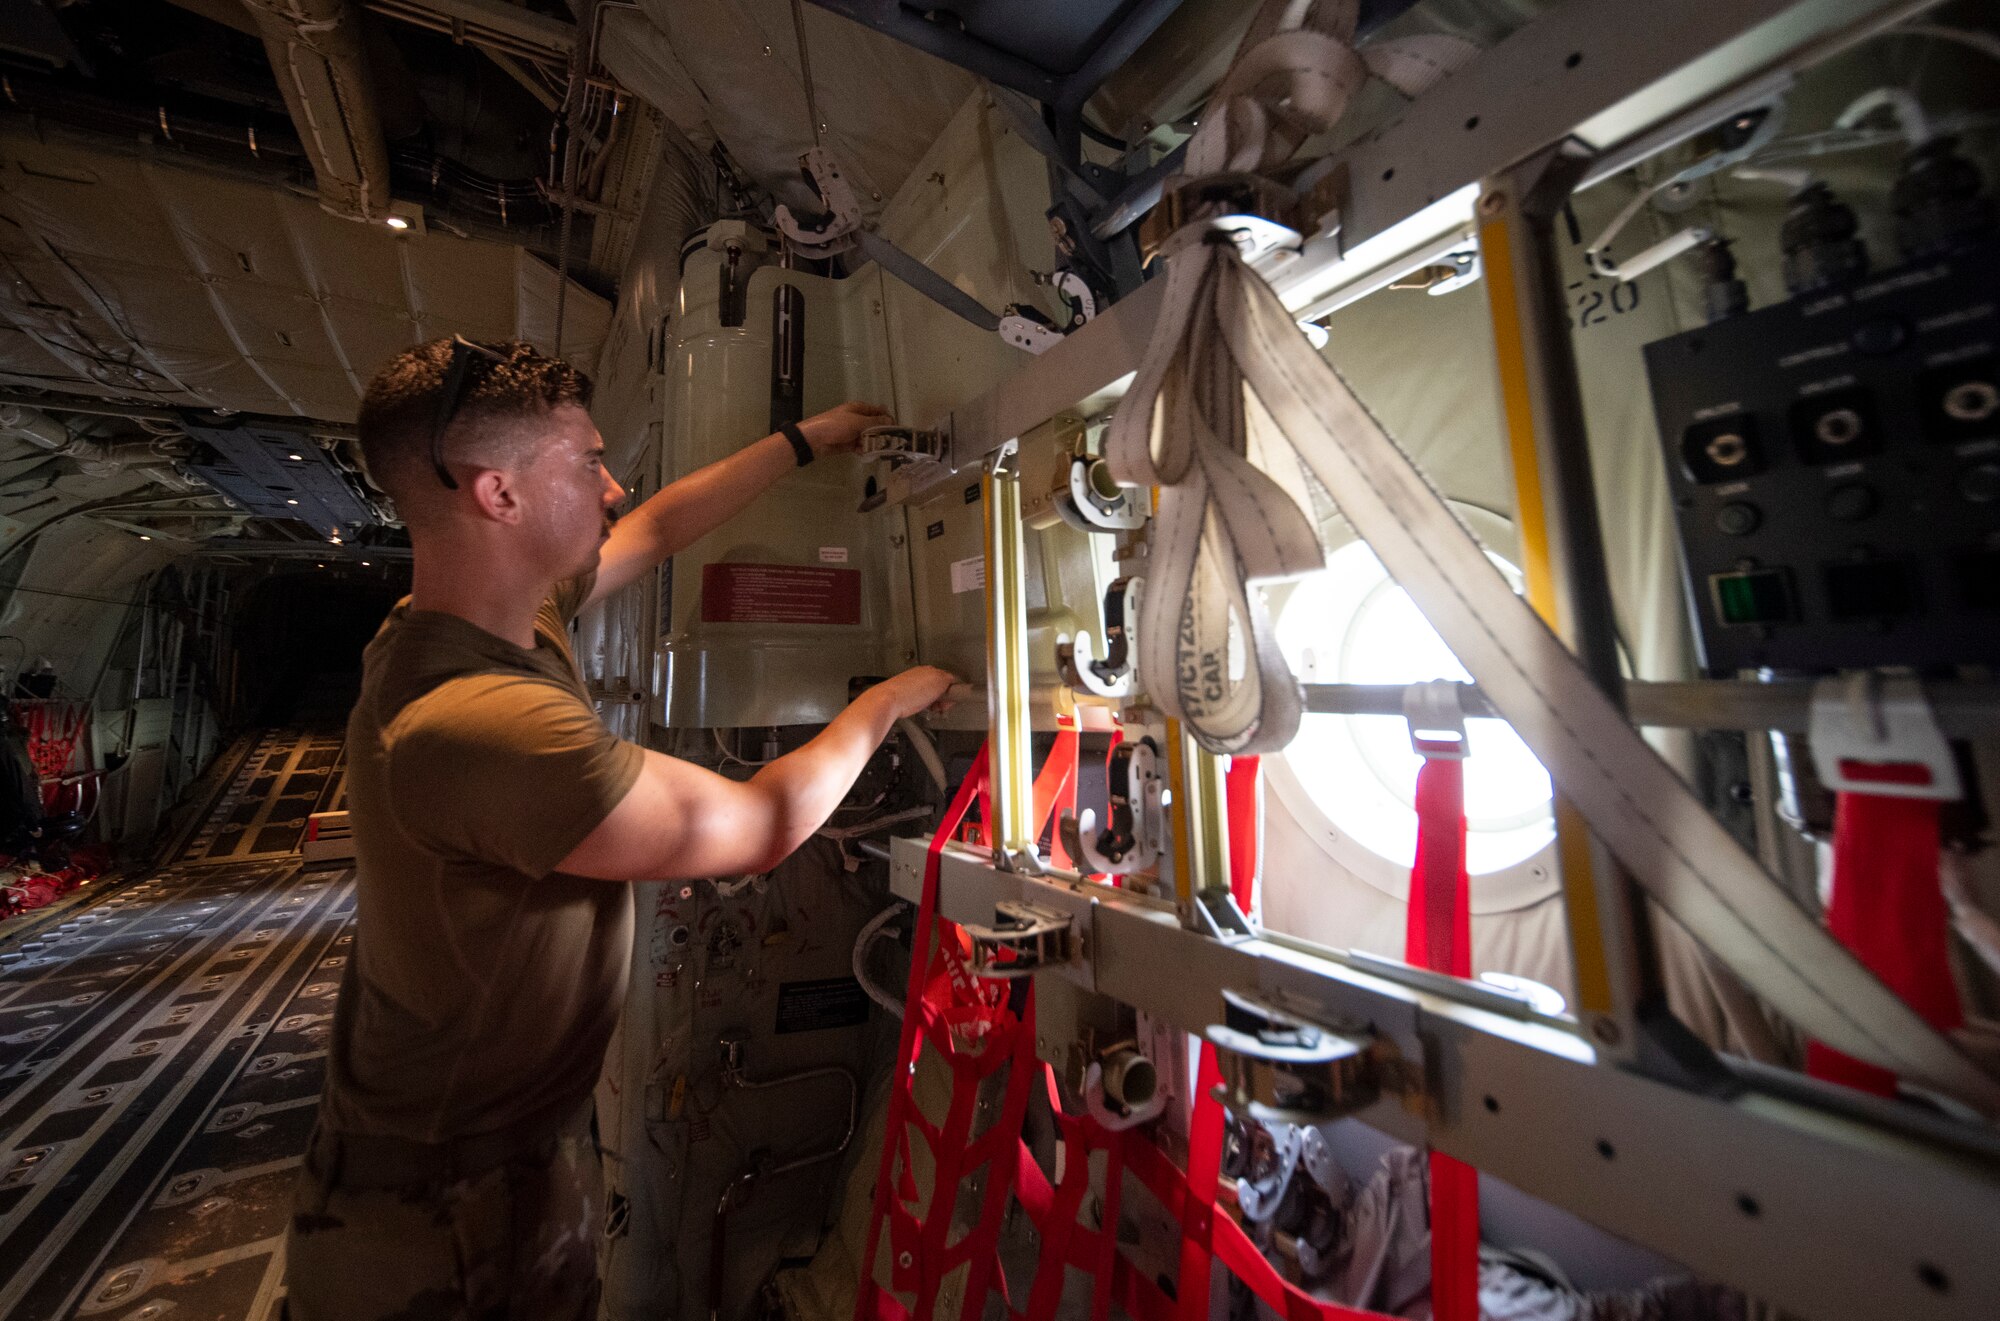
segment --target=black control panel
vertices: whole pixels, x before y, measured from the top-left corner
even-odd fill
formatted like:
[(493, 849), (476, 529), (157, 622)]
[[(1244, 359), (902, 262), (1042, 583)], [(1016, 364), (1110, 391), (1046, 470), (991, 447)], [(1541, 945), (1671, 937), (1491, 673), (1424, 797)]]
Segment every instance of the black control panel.
[(2000, 241), (1988, 241), (1950, 255), (1927, 258), (1651, 344), (1645, 354), (1680, 536), (1693, 616), (1705, 667), (1713, 675), (1760, 667), (1801, 670), (1890, 665), (1936, 666), (2000, 661)]

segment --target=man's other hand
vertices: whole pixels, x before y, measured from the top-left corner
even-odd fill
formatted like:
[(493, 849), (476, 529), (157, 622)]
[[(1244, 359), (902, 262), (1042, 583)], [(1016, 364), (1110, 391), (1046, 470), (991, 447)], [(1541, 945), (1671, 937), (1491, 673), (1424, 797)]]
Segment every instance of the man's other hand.
[(858, 448), (863, 431), (872, 427), (893, 424), (895, 419), (888, 411), (870, 403), (850, 401), (801, 421), (798, 426), (816, 457), (853, 452)]
[(897, 718), (912, 716), (943, 703), (950, 688), (960, 681), (946, 670), (928, 666), (918, 666), (900, 673), (879, 685)]
[(611, 880), (671, 879), (770, 872), (830, 819), (896, 720), (938, 705), (957, 681), (951, 673), (931, 667), (915, 667), (868, 688), (806, 745), (765, 765), (748, 781), (735, 781), (688, 762), (647, 750), (642, 773), (621, 802), (557, 867), (565, 873)]

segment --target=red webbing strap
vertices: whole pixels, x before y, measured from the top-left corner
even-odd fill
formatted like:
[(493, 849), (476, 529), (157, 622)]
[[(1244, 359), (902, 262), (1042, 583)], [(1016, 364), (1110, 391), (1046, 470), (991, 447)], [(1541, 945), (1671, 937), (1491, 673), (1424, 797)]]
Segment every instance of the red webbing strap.
[(1466, 840), (1463, 807), (1463, 760), (1449, 757), (1426, 757), (1417, 779), (1415, 797), (1418, 831), (1407, 916), (1405, 960), (1415, 966), (1463, 978), (1471, 976), (1469, 898), (1465, 859)]
[(1231, 757), (1225, 776), (1225, 807), (1228, 832), (1230, 888), (1239, 908), (1247, 914), (1253, 909), (1261, 843), (1260, 764), (1258, 756)]
[[(1077, 809), (1079, 746), (1078, 732), (1069, 721), (1065, 719), (1033, 786), (1033, 819), (1038, 830), (1045, 828), (1058, 808), (1073, 816)], [(1059, 831), (1051, 831), (1051, 862), (1055, 868), (1067, 870), (1071, 865)]]
[[(1206, 1321), (1210, 1310), (1211, 1263), (1215, 1255), (1216, 1221), (1230, 1218), (1216, 1215), (1215, 1207), (1224, 1138), (1223, 1109), (1213, 1094), (1221, 1080), (1213, 1046), (1204, 1041), (1199, 1052), (1195, 1099), (1190, 1121), (1187, 1191), (1180, 1258), (1177, 1321)], [(1236, 890), (1236, 876), (1232, 871), (1232, 890)]]
[[(1963, 1015), (1948, 959), (1950, 918), (1940, 885), (1939, 801), (1849, 792), (1837, 796), (1828, 923), (1831, 933), (1933, 1026), (1945, 1032), (1963, 1025)], [(1896, 1095), (1895, 1074), (1812, 1041), (1808, 1048), (1808, 1073), (1888, 1098)]]
[[(1405, 958), (1410, 964), (1462, 978), (1472, 975), (1462, 757), (1426, 756), (1416, 782), (1415, 802), (1419, 828), (1408, 903)], [(1430, 1153), (1432, 1256), (1431, 1305), (1434, 1321), (1478, 1321), (1479, 1206), (1477, 1169), (1435, 1150)]]

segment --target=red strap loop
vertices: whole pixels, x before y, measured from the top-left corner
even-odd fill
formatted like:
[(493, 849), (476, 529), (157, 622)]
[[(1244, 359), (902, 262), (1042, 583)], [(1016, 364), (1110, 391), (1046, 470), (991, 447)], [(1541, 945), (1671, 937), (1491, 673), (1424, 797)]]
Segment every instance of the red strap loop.
[[(1939, 880), (1939, 801), (1858, 793), (1841, 793), (1836, 801), (1831, 894), (1826, 917), (1832, 934), (1934, 1027), (1946, 1032), (1963, 1024), (1963, 1013), (1949, 963), (1949, 914)], [(1896, 1095), (1895, 1074), (1812, 1041), (1808, 1048), (1807, 1069), (1814, 1076), (1888, 1098)]]

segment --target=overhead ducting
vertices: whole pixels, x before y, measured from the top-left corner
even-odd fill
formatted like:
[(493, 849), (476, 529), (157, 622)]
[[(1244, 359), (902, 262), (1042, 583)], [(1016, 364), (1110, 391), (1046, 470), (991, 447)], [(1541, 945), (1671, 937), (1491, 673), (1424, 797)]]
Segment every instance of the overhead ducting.
[(243, 0), (256, 21), (294, 125), (312, 164), (322, 205), (337, 214), (369, 221), (387, 215), (390, 199), (390, 170), (386, 142), (362, 42), (359, 9), (348, 0)]
[(194, 489), (193, 485), (173, 470), (170, 456), (149, 440), (107, 440), (74, 434), (62, 422), (36, 409), (17, 405), (0, 405), (0, 436), (18, 437), (57, 456), (72, 459), (86, 476), (104, 477), (135, 468), (150, 478), (177, 489)]

